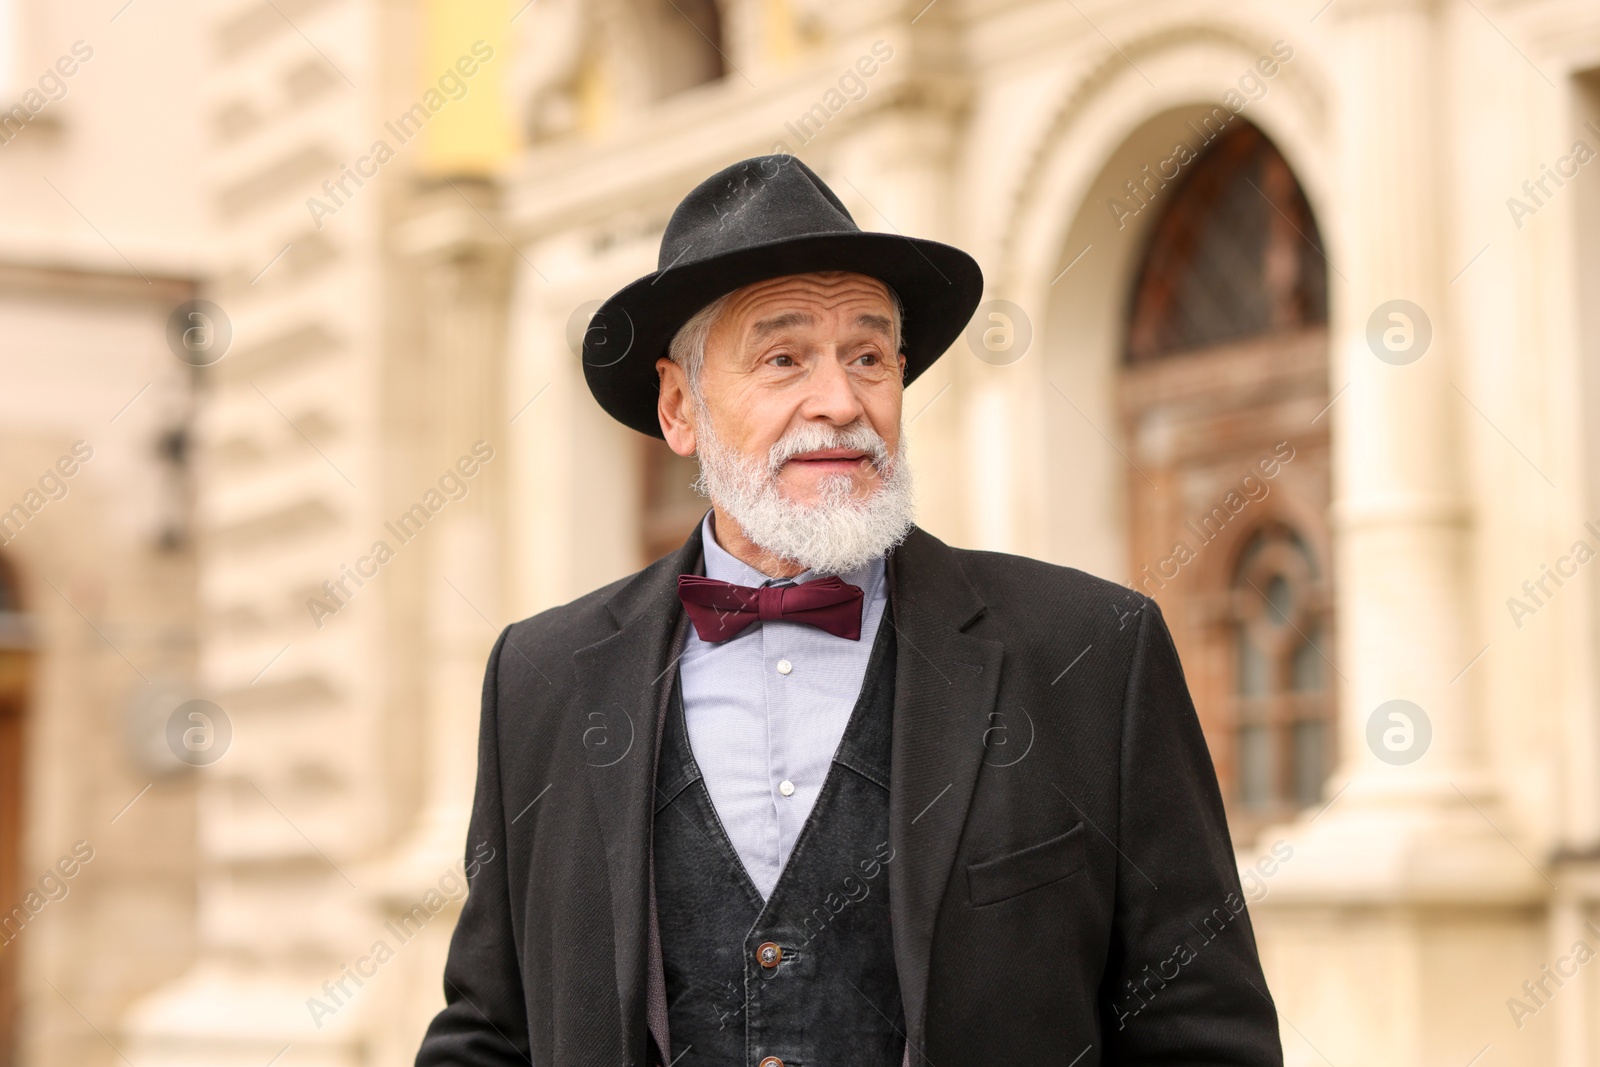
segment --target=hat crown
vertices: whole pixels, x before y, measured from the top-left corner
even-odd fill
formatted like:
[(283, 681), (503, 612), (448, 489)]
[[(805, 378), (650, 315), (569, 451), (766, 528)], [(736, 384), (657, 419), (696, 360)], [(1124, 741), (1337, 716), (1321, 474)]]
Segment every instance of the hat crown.
[(659, 272), (755, 245), (826, 233), (861, 232), (844, 205), (820, 177), (794, 155), (778, 154), (747, 158), (726, 168), (700, 183), (681, 201), (664, 230), (658, 261)]
[(626, 426), (660, 438), (658, 361), (669, 357), (672, 338), (698, 310), (741, 287), (774, 278), (820, 272), (849, 271), (878, 279), (900, 299), (904, 312), (905, 383), (913, 381), (961, 335), (981, 297), (983, 282), (981, 267), (967, 252), (940, 242), (894, 233), (862, 231), (840, 200), (810, 168), (788, 153), (742, 159), (700, 183), (679, 203), (663, 232), (658, 269), (618, 289), (590, 318), (582, 340), (583, 373), (591, 391), (602, 408)]

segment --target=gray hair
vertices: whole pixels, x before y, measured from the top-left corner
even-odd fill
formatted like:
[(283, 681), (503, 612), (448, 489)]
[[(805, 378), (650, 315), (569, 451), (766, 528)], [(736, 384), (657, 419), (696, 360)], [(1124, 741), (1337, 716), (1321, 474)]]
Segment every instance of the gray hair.
[[(689, 382), (691, 397), (698, 402), (700, 398), (699, 380), (704, 361), (706, 344), (710, 331), (734, 295), (735, 290), (719, 297), (703, 307), (680, 327), (669, 344), (668, 358), (684, 369)], [(894, 345), (898, 354), (903, 342), (903, 304), (893, 288), (886, 285), (892, 307)]]

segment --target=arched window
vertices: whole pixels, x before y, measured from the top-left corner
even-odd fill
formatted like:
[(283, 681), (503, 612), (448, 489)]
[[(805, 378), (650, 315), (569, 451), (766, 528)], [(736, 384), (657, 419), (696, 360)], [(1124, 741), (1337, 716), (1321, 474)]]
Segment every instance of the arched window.
[(1229, 602), (1235, 658), (1233, 690), (1237, 761), (1237, 802), (1251, 811), (1272, 814), (1317, 803), (1329, 765), (1330, 706), (1327, 681), (1330, 670), (1323, 623), (1328, 606), (1326, 590), (1313, 554), (1291, 526), (1269, 522), (1251, 534), (1233, 569)]
[(1129, 318), (1128, 357), (1133, 362), (1263, 333), (1327, 322), (1326, 267), (1320, 235), (1307, 201), (1282, 155), (1257, 128), (1240, 120), (1237, 128), (1214, 141), (1192, 164), (1193, 174), (1176, 176), (1170, 202), (1154, 228), (1135, 289)]
[(1319, 227), (1287, 161), (1260, 129), (1236, 116), (1188, 125), (1196, 140), (1173, 176), (1129, 186), (1128, 215), (1147, 217), (1146, 242), (1129, 300), (1126, 340), (1118, 387), (1128, 456), (1129, 546), (1133, 585), (1157, 599), (1169, 621), (1218, 773), (1236, 841), (1248, 843), (1260, 825), (1318, 801), (1332, 758), (1332, 612), (1325, 518), (1329, 498), (1327, 274)]

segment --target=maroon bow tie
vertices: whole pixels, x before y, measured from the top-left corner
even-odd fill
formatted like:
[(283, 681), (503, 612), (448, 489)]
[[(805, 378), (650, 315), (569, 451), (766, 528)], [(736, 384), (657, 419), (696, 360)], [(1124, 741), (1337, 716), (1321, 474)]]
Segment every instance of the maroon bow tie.
[(860, 640), (863, 590), (834, 576), (783, 586), (749, 587), (696, 575), (681, 575), (678, 580), (678, 594), (701, 641), (719, 642), (735, 636), (756, 621), (786, 621), (809, 624), (834, 635), (852, 640)]

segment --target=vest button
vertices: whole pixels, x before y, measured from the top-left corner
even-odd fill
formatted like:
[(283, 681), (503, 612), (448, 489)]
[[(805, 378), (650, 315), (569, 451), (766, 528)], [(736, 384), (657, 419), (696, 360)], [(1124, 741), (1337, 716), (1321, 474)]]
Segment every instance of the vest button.
[(776, 1057), (769, 1056), (760, 1061), (758, 1067), (784, 1067), (782, 1060)]
[[(782, 957), (782, 948), (774, 942), (764, 942), (756, 949), (756, 957), (762, 967), (770, 969), (778, 966)], [(782, 1062), (769, 1057), (772, 1063), (780, 1063)]]

